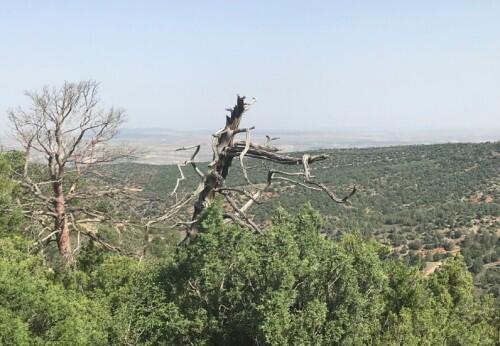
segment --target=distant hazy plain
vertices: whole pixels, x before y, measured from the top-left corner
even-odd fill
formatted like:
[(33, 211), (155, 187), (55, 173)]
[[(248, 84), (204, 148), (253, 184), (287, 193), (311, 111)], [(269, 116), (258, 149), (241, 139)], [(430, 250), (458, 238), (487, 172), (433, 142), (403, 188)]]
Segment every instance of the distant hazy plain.
[[(362, 147), (378, 147), (400, 145), (444, 143), (451, 142), (475, 142), (496, 141), (500, 140), (500, 129), (468, 130), (459, 130), (396, 132), (377, 132), (366, 130), (336, 131), (302, 131), (257, 130), (252, 133), (252, 141), (261, 144), (266, 144), (266, 134), (281, 138), (270, 144), (285, 152), (338, 148)], [(179, 131), (167, 129), (124, 129), (116, 139), (117, 143), (137, 148), (137, 162), (153, 164), (167, 164), (181, 162), (189, 158), (190, 152), (175, 150), (182, 147), (201, 144), (201, 148), (198, 161), (208, 161), (212, 159), (211, 140), (213, 131)], [(244, 140), (244, 135), (240, 138)]]

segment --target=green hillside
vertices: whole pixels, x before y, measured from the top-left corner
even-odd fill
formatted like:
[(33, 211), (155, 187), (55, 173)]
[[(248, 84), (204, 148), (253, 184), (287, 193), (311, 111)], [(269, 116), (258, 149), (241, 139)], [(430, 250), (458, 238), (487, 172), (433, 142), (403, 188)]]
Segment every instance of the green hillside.
[[(332, 203), (326, 195), (284, 183), (273, 184), (266, 194), (266, 203), (254, 206), (251, 212), (257, 220), (263, 222), (270, 219), (276, 207), (281, 206), (294, 213), (308, 201), (326, 220), (323, 230), (334, 237), (357, 229), (365, 238), (374, 238), (392, 247), (395, 255), (424, 268), (425, 262), (439, 262), (458, 253), (463, 255), (470, 270), (475, 275), (477, 287), (500, 295), (500, 143), (422, 145), (381, 148), (325, 150), (313, 153), (327, 153), (331, 158), (313, 166), (313, 174), (341, 196), (354, 184), (358, 187), (349, 207)], [(114, 173), (140, 183), (144, 188), (144, 194), (157, 199), (171, 201), (170, 194), (179, 175), (176, 165), (158, 166), (135, 164), (113, 166)], [(251, 169), (250, 180), (259, 188), (265, 181), (268, 170), (273, 164), (257, 162), (248, 159), (246, 165)], [(232, 186), (244, 186), (252, 191), (243, 178), (236, 160), (227, 183)], [(191, 190), (199, 182), (190, 167), (184, 167), (187, 180), (182, 182), (179, 195)], [(161, 229), (157, 231), (157, 237), (165, 237)]]

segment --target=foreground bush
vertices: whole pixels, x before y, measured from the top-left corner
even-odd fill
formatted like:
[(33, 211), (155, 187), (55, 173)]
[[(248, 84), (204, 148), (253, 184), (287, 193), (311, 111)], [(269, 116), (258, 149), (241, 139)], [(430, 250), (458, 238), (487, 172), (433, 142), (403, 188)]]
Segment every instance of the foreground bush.
[(108, 315), (103, 306), (76, 291), (65, 289), (62, 285), (55, 282), (53, 274), (44, 266), (39, 256), (26, 255), (27, 242), (18, 238), (0, 239), (0, 344), (11, 345), (55, 344), (78, 345), (105, 344), (107, 339), (107, 328)]
[(499, 336), (494, 319), (497, 313), (491, 299), (475, 300), (472, 295), (472, 280), (461, 258), (450, 259), (431, 279), (425, 279), (417, 269), (385, 259), (386, 251), (377, 242), (365, 242), (356, 234), (345, 235), (340, 242), (333, 242), (320, 234), (321, 222), (317, 214), (307, 206), (296, 217), (279, 210), (269, 232), (262, 236), (234, 226), (223, 226), (221, 209), (214, 207), (207, 214), (203, 222), (204, 231), (188, 247), (179, 248), (171, 260), (154, 268), (146, 278), (142, 277), (137, 288), (132, 331), (138, 342), (146, 344), (247, 345), (358, 345), (369, 344), (392, 345), (493, 345)]

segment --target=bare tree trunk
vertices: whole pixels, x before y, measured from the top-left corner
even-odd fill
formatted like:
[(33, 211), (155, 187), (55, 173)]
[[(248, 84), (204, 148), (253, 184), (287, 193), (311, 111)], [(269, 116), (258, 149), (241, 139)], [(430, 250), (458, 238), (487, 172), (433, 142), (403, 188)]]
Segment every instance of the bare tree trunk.
[[(199, 216), (206, 206), (210, 204), (214, 199), (216, 195), (216, 190), (222, 187), (227, 176), (234, 156), (229, 155), (228, 149), (233, 145), (234, 137), (239, 131), (239, 125), (245, 109), (245, 98), (238, 96), (236, 105), (231, 110), (231, 115), (226, 117), (226, 124), (223, 130), (215, 135), (216, 141), (214, 149), (214, 160), (212, 163), (212, 169), (209, 171), (204, 180), (204, 188), (200, 193), (194, 207), (194, 211), (192, 219), (194, 220)], [(191, 235), (196, 235), (196, 224), (191, 229)]]
[(54, 207), (56, 216), (55, 217), (55, 223), (54, 227), (58, 232), (56, 238), (59, 252), (67, 264), (72, 264), (74, 260), (71, 246), (69, 229), (68, 220), (66, 214), (66, 208), (63, 187), (61, 182), (55, 182), (53, 184), (54, 194), (55, 192)]

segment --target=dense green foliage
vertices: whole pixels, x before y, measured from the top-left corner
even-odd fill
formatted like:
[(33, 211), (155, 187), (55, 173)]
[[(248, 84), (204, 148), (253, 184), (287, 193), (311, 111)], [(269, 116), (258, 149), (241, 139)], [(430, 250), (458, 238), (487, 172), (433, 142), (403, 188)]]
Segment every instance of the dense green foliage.
[(22, 162), (22, 158), (20, 154), (16, 152), (12, 152), (14, 153), (0, 154), (0, 235), (3, 230), (11, 229), (15, 229), (17, 230), (21, 223), (22, 219), (22, 214), (20, 210), (13, 201), (19, 195), (20, 191), (18, 186), (12, 178), (13, 171), (17, 169)]
[(257, 236), (245, 229), (222, 226), (220, 209), (211, 208), (203, 223), (205, 230), (190, 246), (178, 248), (169, 258), (143, 265), (132, 259), (103, 252), (95, 245), (90, 245), (80, 254), (77, 268), (54, 273), (44, 265), (40, 256), (27, 255), (27, 242), (17, 237), (2, 238), (0, 245), (0, 344), (30, 345), (34, 344), (89, 345), (126, 344), (161, 344), (228, 345), (232, 344), (309, 345), (354, 345), (365, 344), (398, 345), (446, 344), (455, 345), (494, 345), (498, 337), (498, 309), (491, 298), (475, 299), (472, 294), (472, 280), (460, 258), (451, 260), (429, 279), (424, 278), (417, 268), (387, 258), (387, 250), (374, 241), (365, 242), (356, 234), (346, 235), (339, 241), (330, 241), (319, 233), (320, 219), (310, 207), (306, 207), (294, 218), (281, 210), (276, 214), (274, 226), (265, 236)]
[(429, 345), (442, 344), (465, 345), (494, 345), (497, 337), (494, 304), (491, 299), (475, 300), (472, 295), (472, 281), (461, 258), (452, 259), (430, 279), (425, 279), (416, 268), (387, 258), (387, 249), (373, 241), (364, 242), (357, 234), (344, 235), (340, 241), (334, 242), (321, 235), (321, 219), (310, 207), (305, 207), (298, 215), (292, 216), (281, 210), (275, 215), (273, 226), (263, 237), (239, 228), (223, 226), (221, 212), (212, 208), (203, 224), (205, 231), (188, 247), (179, 249), (172, 260), (158, 266), (140, 290), (143, 299), (137, 311), (139, 316), (134, 327), (140, 334), (140, 341), (149, 344), (170, 344), (225, 345), (239, 344), (246, 345), (329, 345), (333, 344), (352, 345), (372, 344), (387, 345)]
[[(469, 258), (484, 258), (494, 256), (496, 238), (484, 231), (462, 239), (463, 256), (449, 257), (437, 271), (426, 277), (420, 269), (393, 255), (391, 247), (383, 244), (364, 232), (339, 232), (333, 237), (325, 236), (324, 230), (332, 224), (332, 218), (324, 218), (308, 204), (300, 208), (277, 208), (269, 218), (270, 226), (263, 236), (238, 226), (223, 224), (220, 203), (208, 208), (201, 222), (201, 233), (187, 246), (167, 247), (160, 250), (161, 243), (156, 243), (159, 256), (145, 261), (106, 251), (97, 243), (87, 241), (77, 255), (77, 262), (73, 268), (57, 266), (44, 252), (32, 253), (32, 242), (22, 230), (26, 222), (16, 206), (20, 191), (11, 178), (12, 169), (21, 162), (17, 156), (0, 155), (0, 345), (183, 345), (365, 345), (495, 345), (499, 339), (500, 311), (498, 304), (490, 295), (475, 296), (472, 275), (467, 270)], [(481, 269), (479, 279), (489, 284), (491, 270)]]
[(51, 343), (85, 345), (102, 343), (106, 336), (106, 321), (101, 320), (106, 313), (105, 306), (76, 291), (65, 289), (62, 285), (57, 283), (52, 273), (44, 266), (40, 257), (26, 254), (27, 242), (15, 237), (0, 240), (0, 290), (1, 294), (0, 313), (5, 328), (0, 328), (0, 344), (7, 344), (26, 345)]

